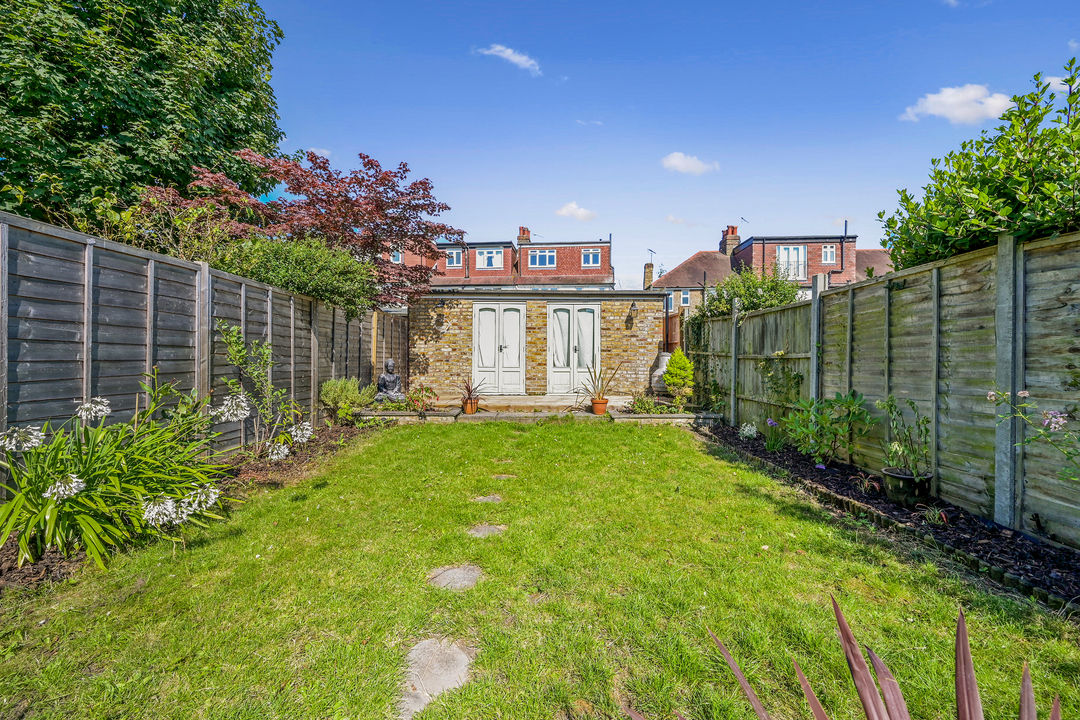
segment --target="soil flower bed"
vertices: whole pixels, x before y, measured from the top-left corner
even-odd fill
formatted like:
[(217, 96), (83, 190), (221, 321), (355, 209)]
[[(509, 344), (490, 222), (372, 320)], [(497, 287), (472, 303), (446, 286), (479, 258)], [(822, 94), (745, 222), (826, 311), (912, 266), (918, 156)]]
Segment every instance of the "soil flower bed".
[(1040, 587), (1069, 601), (1080, 601), (1080, 553), (1046, 543), (1004, 527), (936, 498), (931, 509), (944, 515), (940, 522), (929, 522), (924, 508), (909, 509), (889, 501), (880, 490), (862, 482), (868, 475), (855, 466), (840, 464), (823, 468), (789, 446), (779, 451), (767, 452), (762, 436), (747, 440), (740, 436), (737, 429), (722, 424), (709, 427), (710, 432), (723, 443), (770, 462), (805, 480), (821, 485), (837, 495), (868, 505), (901, 523), (917, 528), (919, 535), (930, 534), (936, 540), (999, 568), (1036, 587)]

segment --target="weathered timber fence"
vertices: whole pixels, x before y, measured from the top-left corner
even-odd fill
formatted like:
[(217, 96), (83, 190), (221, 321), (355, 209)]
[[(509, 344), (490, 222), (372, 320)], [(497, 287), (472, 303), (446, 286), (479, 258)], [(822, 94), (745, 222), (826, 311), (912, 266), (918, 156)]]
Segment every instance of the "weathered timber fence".
[(697, 362), (700, 382), (717, 382), (728, 401), (725, 416), (732, 425), (754, 421), (760, 426), (780, 409), (764, 390), (756, 363), (781, 349), (793, 369), (804, 377), (799, 396), (807, 398), (852, 390), (865, 394), (870, 411), (882, 421), (858, 445), (852, 461), (868, 470), (880, 470), (888, 426), (873, 402), (893, 393), (899, 400), (910, 398), (931, 421), (931, 462), (935, 477), (934, 492), (940, 497), (1008, 527), (1080, 547), (1080, 484), (1062, 478), (1063, 456), (1043, 443), (1019, 447), (1026, 427), (1018, 420), (1000, 422), (987, 391), (1028, 391), (1041, 410), (1059, 410), (1077, 417), (1080, 394), (1080, 233), (1020, 244), (1004, 235), (997, 246), (842, 287), (827, 289), (819, 275), (810, 301), (747, 314), (734, 323), (730, 318), (708, 320), (699, 337), (683, 336), (689, 354)]
[[(330, 378), (357, 377), (364, 385), (372, 381), (374, 367), (386, 357), (406, 358), (400, 338), (407, 336), (405, 316), (373, 312), (347, 322), (343, 311), (317, 300), (209, 268), (205, 263), (189, 262), (0, 212), (0, 325), (8, 330), (0, 335), (0, 399), (7, 413), (0, 413), (0, 427), (66, 420), (84, 398), (103, 396), (110, 401), (115, 421), (130, 419), (145, 374), (156, 368), (162, 380), (175, 383), (178, 389), (212, 393), (217, 406), (225, 394), (225, 379), (233, 373), (216, 326), (218, 319), (242, 327), (245, 339), (269, 341), (273, 347), (272, 382), (288, 389), (292, 398), (308, 411), (317, 414), (318, 384)], [(218, 424), (221, 449), (239, 449), (251, 436), (250, 421)]]

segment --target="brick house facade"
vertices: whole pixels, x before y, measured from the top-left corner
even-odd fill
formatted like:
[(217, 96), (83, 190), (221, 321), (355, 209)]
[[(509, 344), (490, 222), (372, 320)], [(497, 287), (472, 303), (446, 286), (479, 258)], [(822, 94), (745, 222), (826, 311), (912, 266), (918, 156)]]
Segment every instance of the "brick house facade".
[[(564, 307), (599, 309), (598, 346), (599, 367), (609, 371), (622, 364), (610, 394), (624, 395), (647, 391), (652, 373), (658, 366), (665, 317), (663, 293), (654, 291), (485, 289), (463, 290), (435, 290), (409, 307), (409, 381), (430, 386), (442, 397), (452, 397), (465, 379), (477, 380), (480, 331), (476, 326), (478, 312), (492, 306), (524, 309), (524, 335), (519, 340), (522, 351), (524, 386), (509, 393), (498, 387), (481, 390), (485, 395), (514, 394), (540, 395), (572, 392), (573, 388), (552, 389), (553, 354), (558, 351), (552, 346), (553, 312)], [(501, 343), (506, 333), (499, 335), (501, 353)]]

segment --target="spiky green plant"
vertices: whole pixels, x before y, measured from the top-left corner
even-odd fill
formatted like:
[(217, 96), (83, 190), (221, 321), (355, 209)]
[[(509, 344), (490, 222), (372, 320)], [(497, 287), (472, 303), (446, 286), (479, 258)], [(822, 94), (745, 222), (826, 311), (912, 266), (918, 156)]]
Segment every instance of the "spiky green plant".
[[(868, 647), (867, 651), (877, 677), (876, 681), (867, 664), (842, 612), (834, 597), (832, 602), (839, 629), (840, 640), (865, 716), (869, 720), (911, 720), (903, 695), (895, 678), (879, 657)], [(983, 720), (983, 712), (971, 654), (965, 618), (962, 609), (959, 614), (955, 642), (955, 679), (957, 716), (958, 720)], [(709, 632), (760, 720), (772, 720), (725, 645), (710, 630)], [(1020, 697), (1019, 720), (1037, 720), (1036, 702), (1029, 670), (1025, 662), (1023, 670)], [(815, 720), (830, 720), (797, 662), (793, 661), (797, 677)], [(1049, 720), (1061, 720), (1060, 697), (1055, 697)], [(627, 713), (635, 720), (646, 720), (643, 716), (628, 708)], [(681, 720), (687, 719), (676, 711), (676, 716)]]

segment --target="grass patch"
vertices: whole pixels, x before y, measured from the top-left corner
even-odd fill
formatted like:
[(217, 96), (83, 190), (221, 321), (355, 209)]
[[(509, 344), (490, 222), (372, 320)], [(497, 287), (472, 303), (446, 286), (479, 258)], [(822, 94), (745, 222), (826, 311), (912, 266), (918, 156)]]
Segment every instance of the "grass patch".
[[(528, 426), (496, 423), (399, 427), (362, 439), (299, 486), (258, 494), (229, 521), (197, 536), (183, 549), (160, 544), (117, 557), (107, 574), (92, 570), (49, 592), (0, 598), (0, 716), (28, 699), (32, 717), (187, 718), (393, 718), (409, 646), (432, 635), (465, 639), (480, 649), (470, 684), (435, 700), (422, 718), (619, 718), (619, 702), (629, 701), (648, 717), (751, 718), (753, 714), (705, 631), (708, 625), (727, 643), (766, 704), (778, 717), (809, 717), (788, 658), (798, 658), (826, 708), (842, 719), (857, 707), (827, 599), (836, 594), (859, 640), (872, 646), (895, 672), (916, 718), (953, 717), (952, 640), (957, 609), (965, 608), (988, 719), (1016, 716), (1022, 663), (1029, 661), (1041, 706), (1060, 692), (1065, 717), (1080, 717), (1080, 634), (1076, 627), (1016, 599), (990, 594), (933, 563), (862, 541), (792, 489), (709, 453), (692, 435), (676, 428), (564, 422)], [(486, 574), (474, 590), (458, 594), (430, 587), (423, 580), (436, 566), (478, 564)], [(508, 525), (503, 536), (475, 539), (464, 532), (477, 522)], [(501, 494), (501, 504), (473, 504), (471, 497)]]

